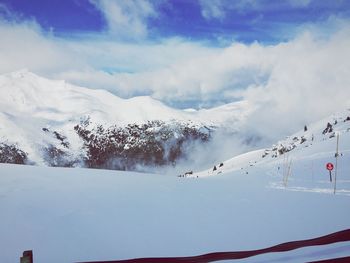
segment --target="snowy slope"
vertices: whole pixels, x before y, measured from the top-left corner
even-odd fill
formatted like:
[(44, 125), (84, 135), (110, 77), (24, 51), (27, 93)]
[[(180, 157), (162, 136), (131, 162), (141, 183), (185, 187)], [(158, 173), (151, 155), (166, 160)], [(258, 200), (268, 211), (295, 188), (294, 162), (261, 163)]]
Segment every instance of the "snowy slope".
[[(258, 249), (293, 240), (307, 239), (350, 228), (350, 195), (342, 193), (333, 194), (320, 191), (288, 191), (270, 185), (279, 182), (281, 178), (271, 173), (271, 166), (251, 167), (248, 175), (235, 170), (218, 176), (188, 179), (168, 176), (88, 169), (70, 169), (0, 164), (0, 208), (1, 212), (0, 229), (0, 247), (7, 248), (0, 253), (0, 262), (16, 262), (23, 250), (33, 249), (36, 263), (54, 262), (61, 263), (102, 260), (112, 260), (143, 257), (189, 256), (219, 251), (233, 251)], [(284, 254), (277, 253), (247, 259), (241, 262), (305, 262), (349, 255), (350, 242), (332, 245), (301, 249)], [(342, 189), (350, 190), (349, 166), (344, 166), (343, 172), (339, 174), (338, 180), (343, 182)], [(321, 180), (322, 174), (315, 174), (315, 180)], [(309, 175), (305, 168), (302, 175)], [(315, 159), (315, 167), (319, 164)]]
[[(308, 126), (306, 131), (300, 131), (278, 142), (270, 148), (257, 150), (243, 154), (217, 164), (213, 167), (207, 170), (194, 173), (188, 177), (205, 177), (240, 170), (244, 173), (247, 173), (251, 167), (255, 166), (259, 167), (264, 166), (275, 166), (282, 173), (283, 167), (291, 162), (294, 169), (298, 164), (312, 160), (323, 160), (323, 162), (331, 162), (335, 163), (335, 157), (337, 136), (339, 135), (339, 156), (338, 161), (343, 162), (350, 161), (349, 157), (350, 153), (350, 110), (346, 110), (332, 115)], [(328, 122), (332, 126), (332, 130), (326, 130)], [(325, 164), (321, 166), (324, 170)], [(312, 164), (308, 164), (310, 169)]]
[[(150, 97), (142, 96), (129, 99), (122, 99), (104, 90), (94, 90), (72, 85), (60, 80), (51, 80), (40, 77), (26, 70), (0, 75), (0, 142), (16, 143), (24, 152), (28, 153), (30, 161), (40, 164), (45, 164), (41, 151), (48, 145), (53, 145), (61, 151), (65, 151), (52, 133), (56, 132), (65, 137), (69, 145), (69, 153), (74, 160), (81, 153), (82, 142), (73, 127), (89, 117), (92, 128), (102, 124), (105, 128), (115, 125), (122, 126), (135, 123), (144, 123), (155, 120), (170, 123), (174, 121), (188, 125), (193, 125), (199, 128), (204, 126), (217, 127), (228, 126), (231, 132), (237, 131), (244, 122), (245, 118), (253, 109), (248, 102), (244, 101), (229, 104), (216, 108), (188, 112), (184, 110), (173, 109)], [(50, 133), (43, 133), (43, 128), (49, 129)]]

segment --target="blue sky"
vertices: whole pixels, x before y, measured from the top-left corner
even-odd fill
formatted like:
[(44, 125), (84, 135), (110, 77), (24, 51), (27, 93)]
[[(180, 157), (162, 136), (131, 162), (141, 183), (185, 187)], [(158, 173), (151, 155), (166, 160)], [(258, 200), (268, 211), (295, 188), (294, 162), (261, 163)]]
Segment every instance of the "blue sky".
[(284, 135), (299, 129), (306, 123), (314, 121), (350, 106), (350, 1), (346, 0), (197, 0), (49, 0), (0, 0), (0, 74), (25, 68), (46, 78), (63, 79), (72, 84), (94, 89), (105, 89), (120, 97), (125, 98), (142, 95), (150, 96), (176, 108), (209, 108), (240, 100), (249, 101), (256, 112), (250, 121), (265, 135), (278, 131)]
[[(90, 0), (33, 0), (29, 1), (21, 0), (2, 0), (1, 2), (13, 13), (17, 14), (18, 20), (34, 19), (45, 31), (52, 31), (58, 36), (70, 36), (82, 33), (104, 33), (108, 28), (108, 18), (104, 9), (115, 3), (121, 6), (121, 10), (127, 15), (138, 15), (141, 22), (147, 25), (147, 36), (141, 36), (142, 40), (156, 41), (160, 39), (172, 37), (179, 37), (191, 40), (207, 41), (214, 45), (221, 45), (229, 43), (233, 40), (248, 43), (256, 41), (269, 44), (287, 40), (293, 37), (302, 25), (320, 23), (332, 16), (346, 18), (350, 17), (350, 1), (342, 0), (288, 0), (284, 1), (276, 0), (181, 0), (156, 0), (147, 2), (152, 10), (144, 13), (132, 11), (128, 14), (129, 9), (138, 8), (139, 1), (135, 1), (135, 6), (126, 4), (133, 1), (119, 0), (100, 1)], [(121, 35), (117, 37), (121, 41), (141, 40), (139, 37)], [(104, 5), (98, 2), (110, 2)]]

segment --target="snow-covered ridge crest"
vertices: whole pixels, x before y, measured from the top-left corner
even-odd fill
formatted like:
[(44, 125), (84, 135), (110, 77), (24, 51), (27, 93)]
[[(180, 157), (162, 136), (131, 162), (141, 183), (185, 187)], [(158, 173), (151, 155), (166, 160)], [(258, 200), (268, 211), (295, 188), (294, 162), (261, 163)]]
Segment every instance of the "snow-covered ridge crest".
[(51, 80), (35, 75), (26, 69), (6, 74), (0, 76), (0, 112), (12, 112), (25, 113), (34, 117), (42, 118), (52, 121), (66, 121), (69, 119), (79, 119), (85, 115), (89, 115), (91, 119), (103, 123), (118, 123), (122, 124), (146, 122), (149, 120), (159, 120), (168, 121), (174, 119), (179, 120), (190, 121), (198, 123), (223, 123), (228, 119), (234, 119), (241, 120), (248, 112), (250, 107), (246, 101), (234, 103), (208, 110), (202, 110), (191, 112), (171, 108), (159, 101), (148, 96), (141, 96), (128, 99), (123, 99), (105, 90), (94, 90), (69, 84), (63, 80)]

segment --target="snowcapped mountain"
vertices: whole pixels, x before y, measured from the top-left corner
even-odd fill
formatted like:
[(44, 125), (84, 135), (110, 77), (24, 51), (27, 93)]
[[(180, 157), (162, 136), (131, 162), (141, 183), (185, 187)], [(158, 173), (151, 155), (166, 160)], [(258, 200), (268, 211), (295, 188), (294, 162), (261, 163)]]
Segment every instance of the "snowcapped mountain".
[[(237, 102), (211, 109), (193, 110), (180, 110), (171, 108), (150, 97), (144, 96), (127, 99), (123, 99), (103, 90), (94, 90), (72, 85), (61, 80), (51, 80), (40, 77), (26, 70), (22, 70), (0, 76), (0, 142), (2, 146), (2, 162), (13, 162), (18, 163), (29, 162), (54, 166), (84, 166), (87, 159), (101, 155), (109, 160), (91, 167), (119, 168), (127, 169), (129, 165), (107, 165), (115, 155), (120, 163), (120, 159), (136, 159), (132, 162), (140, 161), (148, 154), (153, 161), (148, 160), (145, 164), (165, 164), (174, 163), (183, 153), (185, 147), (193, 141), (208, 141), (211, 132), (223, 126), (232, 133), (237, 132), (247, 116), (254, 108), (246, 101)], [(151, 145), (149, 150), (140, 152), (146, 144)], [(12, 152), (12, 157), (4, 156), (4, 152)]]
[(250, 107), (246, 101), (228, 104), (223, 106), (208, 110), (205, 109), (196, 111), (179, 110), (168, 107), (159, 101), (147, 96), (143, 96), (126, 99), (120, 98), (105, 90), (94, 90), (72, 85), (62, 80), (51, 80), (40, 77), (26, 70), (21, 70), (16, 72), (5, 74), (0, 76), (0, 92), (1, 98), (0, 111), (3, 112), (25, 113), (29, 116), (55, 122), (65, 122), (74, 120), (78, 120), (83, 116), (89, 115), (92, 121), (103, 124), (107, 123), (112, 124), (116, 123), (123, 124), (146, 122), (149, 120), (158, 120), (167, 121), (175, 119), (177, 120), (216, 125), (225, 123), (229, 120), (241, 120), (248, 112)]
[[(0, 75), (0, 162), (11, 163), (32, 163), (40, 165), (72, 167), (85, 167), (133, 170), (140, 166), (154, 166), (173, 165), (193, 152), (199, 144), (213, 143), (212, 140), (219, 131), (224, 131), (230, 135), (230, 141), (239, 140), (248, 142), (247, 134), (240, 130), (245, 124), (246, 119), (255, 111), (254, 107), (246, 101), (227, 104), (216, 108), (196, 110), (185, 110), (173, 109), (150, 97), (145, 96), (128, 99), (123, 99), (103, 90), (94, 90), (72, 85), (60, 80), (51, 80), (40, 77), (26, 70)], [(304, 154), (316, 154), (319, 148), (333, 140), (337, 131), (347, 139), (350, 121), (348, 121), (349, 111), (345, 111), (307, 126), (305, 131), (301, 131), (277, 143), (270, 148), (244, 153), (224, 162), (224, 158), (216, 166), (202, 172), (195, 173), (191, 176), (203, 176), (241, 169), (261, 164), (278, 162), (287, 155), (292, 156), (297, 153)], [(221, 158), (210, 146), (207, 150), (212, 151), (212, 160), (208, 160), (207, 166)], [(227, 137), (214, 144), (225, 143)]]

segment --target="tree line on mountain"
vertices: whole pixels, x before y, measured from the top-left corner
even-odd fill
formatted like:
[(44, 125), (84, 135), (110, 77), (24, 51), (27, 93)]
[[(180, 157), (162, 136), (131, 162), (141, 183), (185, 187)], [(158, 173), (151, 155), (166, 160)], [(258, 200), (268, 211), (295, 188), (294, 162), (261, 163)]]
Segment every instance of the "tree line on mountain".
[[(92, 168), (100, 168), (124, 170), (134, 170), (138, 165), (147, 166), (151, 166), (174, 165), (180, 158), (186, 158), (187, 154), (196, 142), (204, 143), (210, 140), (213, 129), (205, 126), (197, 126), (190, 123), (151, 121), (141, 124), (131, 124), (122, 127), (115, 125), (109, 127), (105, 127), (101, 125), (92, 126), (89, 118), (83, 120), (73, 128), (79, 136), (83, 143), (81, 154), (73, 154), (67, 137), (56, 131), (52, 131), (47, 128), (42, 128), (42, 131), (48, 134), (52, 138), (56, 139), (57, 143), (49, 143), (41, 148), (43, 159), (46, 164), (50, 166), (67, 167), (82, 166)], [(19, 148), (17, 144), (6, 142), (0, 142), (0, 163), (26, 164), (31, 163), (26, 152)], [(303, 136), (299, 137), (294, 137), (292, 141), (289, 145), (282, 145), (274, 146), (270, 149), (266, 149), (262, 157), (269, 155), (276, 157), (292, 150), (296, 147), (296, 143), (303, 144), (307, 139)], [(332, 134), (328, 137), (333, 137), (333, 125), (337, 125), (337, 120), (332, 124), (328, 122), (322, 134)], [(344, 122), (350, 121), (350, 116), (344, 119)], [(304, 131), (309, 130), (305, 124)]]
[(181, 158), (186, 158), (187, 149), (196, 142), (207, 142), (210, 138), (210, 128), (204, 127), (199, 128), (194, 125), (174, 122), (170, 123), (166, 123), (162, 121), (151, 121), (141, 124), (130, 124), (124, 127), (113, 126), (105, 128), (101, 125), (94, 128), (89, 128), (89, 121), (85, 121), (73, 127), (84, 143), (83, 149), (85, 150), (86, 154), (83, 161), (87, 167), (94, 168), (102, 168), (124, 170), (132, 170), (139, 165), (146, 166), (152, 166), (173, 165)]
[(0, 163), (7, 163), (20, 164), (24, 164), (27, 162), (28, 158), (27, 153), (20, 149), (17, 144), (10, 144), (5, 142), (1, 142), (0, 145)]
[[(43, 160), (47, 165), (55, 167), (68, 167), (81, 166), (91, 168), (100, 168), (124, 170), (134, 170), (138, 165), (147, 166), (153, 166), (174, 165), (179, 159), (184, 158), (196, 142), (206, 142), (210, 140), (212, 129), (204, 126), (196, 126), (190, 123), (186, 123), (155, 121), (151, 121), (141, 124), (132, 124), (122, 127), (116, 125), (108, 127), (100, 125), (91, 127), (90, 119), (88, 118), (75, 125), (74, 129), (81, 139), (83, 144), (80, 154), (74, 153), (66, 136), (56, 131), (45, 128), (41, 130), (52, 140), (45, 145), (39, 146)], [(0, 143), (0, 163), (7, 163), (24, 164), (28, 163), (28, 154), (19, 148), (17, 144), (4, 143)]]

